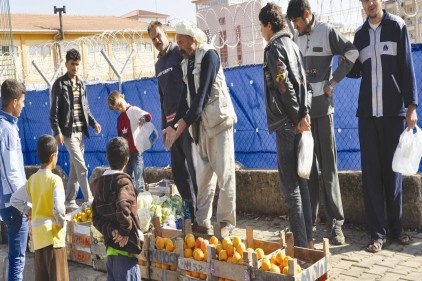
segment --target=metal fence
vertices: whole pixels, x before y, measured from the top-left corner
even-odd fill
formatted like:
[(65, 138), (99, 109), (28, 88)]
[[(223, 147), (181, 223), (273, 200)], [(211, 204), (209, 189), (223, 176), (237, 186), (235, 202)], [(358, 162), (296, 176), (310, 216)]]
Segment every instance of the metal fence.
[[(225, 75), (238, 118), (238, 123), (234, 126), (236, 160), (246, 168), (256, 168), (275, 169), (277, 165), (274, 136), (267, 132), (262, 68), (261, 64), (245, 66), (225, 69)], [(360, 80), (344, 78), (336, 87), (334, 98), (335, 107), (334, 122), (338, 156), (338, 166), (340, 170), (360, 170), (360, 155), (356, 113)], [(91, 136), (86, 142), (85, 156), (90, 173), (96, 166), (107, 165), (105, 157), (105, 148), (108, 141), (117, 134), (116, 129), (117, 113), (108, 109), (106, 102), (107, 95), (113, 90), (119, 89), (118, 82), (112, 83), (92, 83), (88, 85), (88, 98), (93, 114), (103, 127), (102, 133), (98, 135), (91, 130)], [(50, 125), (48, 120), (49, 102), (49, 89), (29, 91), (26, 96), (26, 105), (20, 119), (19, 124), (26, 164), (36, 164), (36, 141), (41, 134), (50, 133)], [(160, 106), (157, 88), (157, 82), (155, 78), (145, 78), (122, 83), (122, 90), (130, 104), (136, 105), (150, 112), (153, 116), (153, 123), (160, 129)], [(145, 165), (162, 167), (170, 164), (169, 155), (165, 150), (160, 137), (152, 149), (144, 153)], [(420, 101), (422, 98), (422, 45), (413, 45), (413, 57)], [(66, 150), (60, 147), (59, 164), (68, 172), (68, 156)], [(422, 110), (419, 106), (418, 113), (421, 121)]]

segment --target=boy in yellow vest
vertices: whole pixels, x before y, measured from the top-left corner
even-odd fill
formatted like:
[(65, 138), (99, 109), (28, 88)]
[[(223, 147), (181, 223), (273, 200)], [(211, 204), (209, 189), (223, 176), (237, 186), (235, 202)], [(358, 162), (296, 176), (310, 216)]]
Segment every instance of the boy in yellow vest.
[(58, 146), (55, 138), (49, 135), (44, 135), (39, 138), (37, 145), (37, 150), (38, 158), (41, 164), (40, 169), (34, 174), (30, 176), (26, 185), (18, 189), (12, 196), (11, 201), (11, 205), (27, 215), (32, 217), (32, 236), (34, 244), (35, 254), (35, 281), (69, 281), (67, 257), (65, 242), (66, 235), (65, 220), (65, 194), (62, 179), (51, 171), (56, 167), (58, 155)]

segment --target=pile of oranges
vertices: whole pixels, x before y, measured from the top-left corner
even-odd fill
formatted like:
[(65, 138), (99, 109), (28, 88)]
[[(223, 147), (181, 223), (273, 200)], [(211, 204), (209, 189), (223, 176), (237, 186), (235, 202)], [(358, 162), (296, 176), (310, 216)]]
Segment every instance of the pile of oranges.
[[(195, 238), (192, 233), (188, 233), (185, 237), (184, 242), (184, 258), (191, 258), (197, 261), (201, 261), (208, 262), (207, 254), (208, 256), (207, 249), (208, 245), (214, 245), (216, 249), (216, 259), (230, 263), (237, 264), (243, 264), (243, 254), (247, 251), (252, 251), (256, 252), (259, 259), (261, 259), (264, 255), (264, 251), (259, 248), (255, 250), (250, 248), (247, 249), (239, 236), (226, 237), (219, 241), (217, 237), (211, 236), (209, 240), (199, 237)], [(205, 280), (207, 276), (203, 273), (191, 271), (185, 271), (185, 275)], [(232, 280), (219, 277), (218, 281), (230, 281)]]
[[(158, 236), (156, 236), (155, 241), (155, 245), (156, 249), (161, 250), (163, 250), (167, 252), (176, 252), (176, 246), (174, 242), (171, 239)], [(176, 271), (177, 270), (177, 266), (173, 264), (172, 265), (158, 262), (154, 262), (153, 265), (154, 267), (166, 270)]]
[[(276, 273), (288, 274), (289, 268), (288, 263), (291, 258), (290, 256), (284, 254), (284, 252), (280, 251), (270, 257), (265, 257), (265, 255), (262, 259), (262, 264), (260, 268), (261, 270)], [(301, 267), (297, 264), (298, 268), (296, 274), (300, 273), (302, 271)]]
[(91, 207), (85, 206), (84, 206), (81, 211), (76, 213), (73, 217), (73, 222), (92, 222), (92, 211)]

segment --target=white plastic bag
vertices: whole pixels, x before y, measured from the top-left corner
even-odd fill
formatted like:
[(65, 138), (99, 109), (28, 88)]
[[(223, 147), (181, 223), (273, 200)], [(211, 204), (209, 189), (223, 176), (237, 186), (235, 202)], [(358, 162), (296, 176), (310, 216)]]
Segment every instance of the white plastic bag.
[(314, 149), (314, 142), (311, 131), (304, 131), (298, 145), (298, 165), (297, 170), (298, 176), (305, 179), (309, 179), (311, 171), (313, 161)]
[(409, 130), (407, 127), (401, 135), (400, 134), (400, 139), (393, 158), (392, 165), (392, 171), (400, 173), (404, 175), (415, 175), (418, 171), (422, 155), (422, 133), (421, 129), (417, 126), (415, 126), (415, 134), (413, 129)]
[(135, 145), (139, 152), (142, 153), (147, 150), (150, 149), (157, 139), (158, 137), (158, 133), (153, 123), (151, 122), (147, 122), (143, 124), (138, 126), (134, 133), (134, 137)]

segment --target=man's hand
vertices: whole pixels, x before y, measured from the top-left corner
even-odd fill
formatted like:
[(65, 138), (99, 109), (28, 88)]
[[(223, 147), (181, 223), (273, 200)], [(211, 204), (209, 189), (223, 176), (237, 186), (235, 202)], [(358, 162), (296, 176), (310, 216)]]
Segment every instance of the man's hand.
[(416, 109), (416, 105), (412, 104), (413, 105), (409, 105), (408, 108), (406, 116), (406, 119), (407, 125), (409, 129), (413, 129), (417, 122), (418, 121)]
[(56, 135), (55, 138), (58, 144), (59, 145), (63, 145), (64, 143), (64, 139), (62, 133), (60, 133)]
[(98, 123), (96, 123), (94, 129), (97, 134), (99, 134), (101, 131), (101, 125)]
[(300, 120), (297, 126), (297, 130), (301, 133), (305, 131), (309, 131), (311, 128), (311, 120), (309, 114), (308, 114)]
[(324, 93), (331, 97), (332, 95), (333, 97), (333, 92), (335, 84), (336, 86), (336, 81), (333, 79), (330, 81), (326, 84), (325, 83), (324, 89)]
[(117, 229), (113, 230), (112, 233), (113, 240), (115, 243), (119, 243), (120, 248), (121, 247), (123, 247), (127, 244), (129, 236), (121, 236), (118, 231)]
[(165, 146), (166, 150), (170, 150), (173, 144), (176, 139), (176, 130), (175, 130), (171, 127), (167, 127), (165, 130)]

